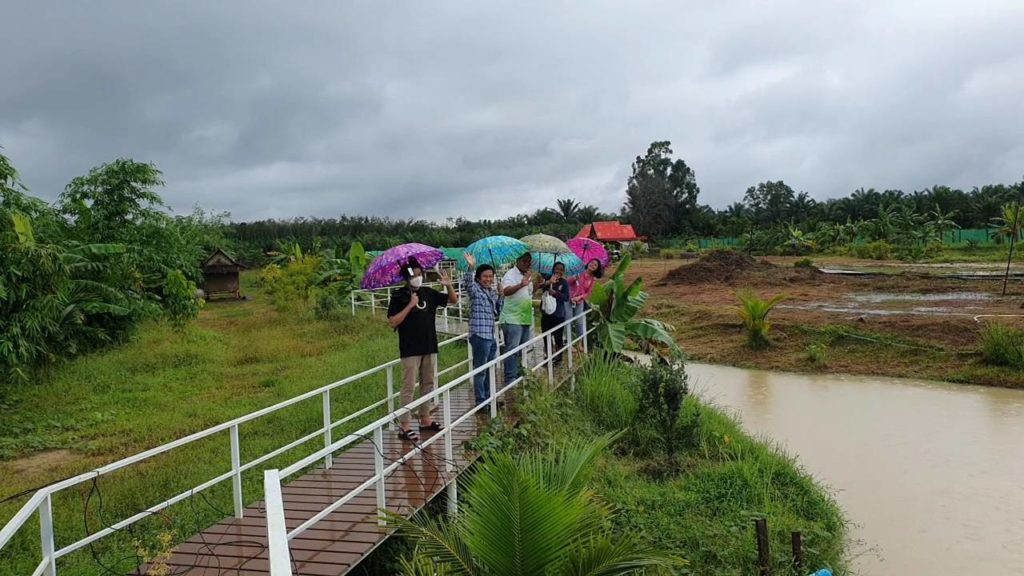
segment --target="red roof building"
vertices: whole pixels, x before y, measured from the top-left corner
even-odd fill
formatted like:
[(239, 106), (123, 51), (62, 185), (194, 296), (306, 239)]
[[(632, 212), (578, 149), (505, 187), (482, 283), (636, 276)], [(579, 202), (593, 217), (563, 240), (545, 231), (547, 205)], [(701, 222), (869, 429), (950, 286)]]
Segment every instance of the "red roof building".
[(595, 222), (584, 226), (576, 236), (587, 238), (601, 242), (630, 242), (642, 240), (644, 238), (637, 236), (632, 226), (628, 224), (622, 224), (617, 221), (608, 221), (604, 222)]

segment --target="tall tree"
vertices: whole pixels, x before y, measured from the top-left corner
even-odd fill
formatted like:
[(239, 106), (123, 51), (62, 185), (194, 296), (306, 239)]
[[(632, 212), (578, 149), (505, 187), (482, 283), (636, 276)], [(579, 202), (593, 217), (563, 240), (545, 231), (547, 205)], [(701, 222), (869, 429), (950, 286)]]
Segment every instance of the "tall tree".
[(639, 234), (655, 237), (671, 235), (686, 231), (692, 226), (690, 220), (696, 210), (699, 191), (694, 172), (683, 160), (670, 158), (673, 153), (670, 141), (656, 141), (651, 144), (645, 156), (638, 156), (632, 166), (632, 174), (628, 181), (626, 193), (627, 197), (623, 211)]
[(756, 186), (748, 188), (744, 197), (744, 202), (749, 208), (753, 214), (755, 219), (759, 224), (770, 225), (780, 224), (790, 216), (790, 208), (794, 201), (795, 195), (794, 190), (781, 180), (776, 182), (769, 181), (761, 183)]
[(556, 210), (565, 222), (573, 222), (578, 221), (578, 216), (580, 205), (576, 200), (569, 198), (564, 199), (558, 199), (556, 202)]

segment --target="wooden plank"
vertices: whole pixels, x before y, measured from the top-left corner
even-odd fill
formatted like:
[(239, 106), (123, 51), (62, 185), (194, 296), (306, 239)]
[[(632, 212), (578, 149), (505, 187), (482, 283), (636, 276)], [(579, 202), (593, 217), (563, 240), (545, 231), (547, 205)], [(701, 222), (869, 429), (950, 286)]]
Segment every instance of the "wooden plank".
[[(375, 490), (372, 486), (289, 542), (296, 575), (323, 576), (339, 576), (346, 573), (391, 534), (391, 529), (378, 525)], [(261, 501), (244, 508), (244, 518), (228, 518), (193, 536), (175, 548), (166, 563), (174, 574), (194, 576), (267, 576), (269, 572), (265, 515)], [(382, 450), (387, 465), (405, 459), (385, 480), (388, 510), (409, 516), (422, 507), (476, 459), (476, 455), (463, 451), (464, 443), (476, 437), (478, 425), (473, 418), (449, 431), (456, 449), (452, 464), (456, 470), (448, 473), (442, 438), (416, 454), (410, 454), (417, 446), (390, 433), (386, 434)], [(371, 478), (378, 448), (365, 440), (336, 455), (330, 470), (317, 469), (304, 473), (282, 487), (286, 524), (293, 529)], [(472, 403), (463, 398), (453, 404), (454, 418), (472, 409)], [(432, 436), (424, 434), (423, 441)]]

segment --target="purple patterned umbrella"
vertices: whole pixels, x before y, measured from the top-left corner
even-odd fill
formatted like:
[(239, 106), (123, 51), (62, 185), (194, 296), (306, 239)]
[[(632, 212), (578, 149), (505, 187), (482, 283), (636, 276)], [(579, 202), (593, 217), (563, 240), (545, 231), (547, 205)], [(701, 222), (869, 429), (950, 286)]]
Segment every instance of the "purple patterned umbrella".
[(579, 237), (568, 240), (567, 246), (583, 261), (584, 265), (588, 264), (592, 259), (598, 259), (602, 267), (607, 267), (610, 262), (610, 257), (603, 245), (591, 239)]
[(363, 277), (361, 285), (365, 289), (372, 289), (390, 286), (400, 283), (403, 279), (400, 272), (401, 268), (405, 266), (409, 258), (415, 258), (424, 270), (434, 267), (443, 259), (444, 255), (441, 250), (420, 243), (408, 243), (393, 247), (385, 251), (373, 260)]

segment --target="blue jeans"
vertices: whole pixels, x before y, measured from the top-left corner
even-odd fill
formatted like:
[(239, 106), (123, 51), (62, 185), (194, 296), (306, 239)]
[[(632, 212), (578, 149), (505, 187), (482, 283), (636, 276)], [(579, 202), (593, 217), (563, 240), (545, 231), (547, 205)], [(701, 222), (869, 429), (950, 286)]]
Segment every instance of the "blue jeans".
[[(503, 324), (502, 329), (504, 340), (505, 351), (512, 350), (529, 341), (532, 336), (532, 326), (528, 325)], [(516, 353), (504, 359), (504, 382), (506, 385), (514, 380), (519, 375), (519, 360), (522, 353)]]
[[(575, 317), (583, 313), (587, 306), (586, 302), (581, 300), (581, 301), (571, 306), (571, 317)], [(573, 339), (575, 339), (582, 335), (584, 330), (584, 323), (583, 318), (578, 318), (574, 323), (575, 332), (573, 335)]]
[[(488, 339), (475, 335), (470, 335), (469, 342), (472, 350), (473, 368), (477, 368), (493, 360), (497, 357), (498, 349), (498, 342), (494, 339)], [(478, 405), (484, 402), (490, 397), (489, 375), (491, 370), (484, 370), (474, 376), (474, 390), (475, 400)]]

